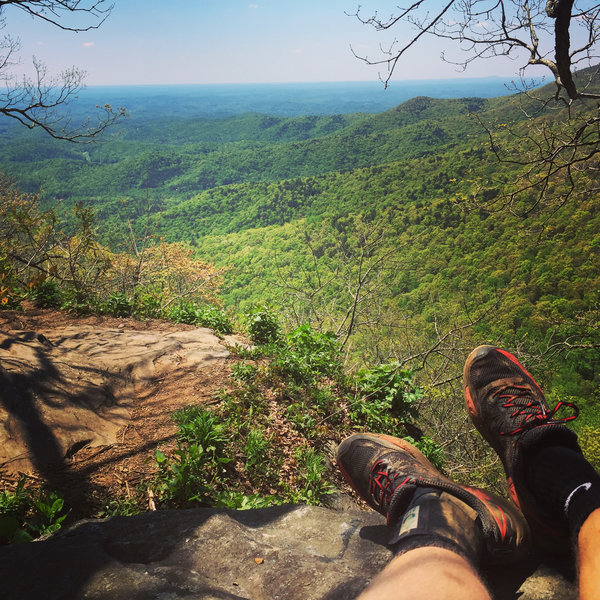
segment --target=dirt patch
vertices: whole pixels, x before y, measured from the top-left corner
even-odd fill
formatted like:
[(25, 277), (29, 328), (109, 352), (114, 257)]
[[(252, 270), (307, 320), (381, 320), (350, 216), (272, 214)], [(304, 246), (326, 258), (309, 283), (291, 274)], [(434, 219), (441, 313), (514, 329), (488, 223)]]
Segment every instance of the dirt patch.
[(111, 497), (132, 495), (140, 482), (151, 477), (155, 470), (153, 455), (157, 445), (173, 444), (176, 428), (170, 414), (183, 406), (213, 402), (217, 391), (226, 385), (232, 361), (226, 345), (240, 340), (219, 338), (210, 330), (156, 320), (141, 321), (100, 316), (80, 316), (53, 310), (29, 310), (22, 312), (7, 311), (0, 313), (0, 419), (3, 424), (0, 434), (0, 473), (5, 484), (15, 481), (21, 471), (50, 483), (80, 515), (91, 515)]

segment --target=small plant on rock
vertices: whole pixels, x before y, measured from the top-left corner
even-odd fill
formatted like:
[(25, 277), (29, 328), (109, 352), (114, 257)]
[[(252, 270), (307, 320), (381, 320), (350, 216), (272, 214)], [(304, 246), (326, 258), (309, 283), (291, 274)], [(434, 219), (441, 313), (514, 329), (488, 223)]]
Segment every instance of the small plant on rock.
[(26, 487), (27, 478), (24, 474), (19, 480), (14, 491), (6, 491), (0, 492), (0, 544), (28, 542), (38, 537), (56, 532), (60, 529), (69, 512), (65, 510), (64, 500), (55, 492), (40, 488)]

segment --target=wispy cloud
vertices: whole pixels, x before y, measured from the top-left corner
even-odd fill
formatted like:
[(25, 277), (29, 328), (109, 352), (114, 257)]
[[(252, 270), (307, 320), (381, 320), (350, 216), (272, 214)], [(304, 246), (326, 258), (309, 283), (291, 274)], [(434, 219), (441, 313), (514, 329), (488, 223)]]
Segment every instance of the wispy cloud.
[(94, 47), (95, 45), (95, 43), (93, 42), (85, 42), (81, 45), (86, 48)]
[(257, 4), (251, 4), (247, 6), (249, 7), (247, 8), (252, 9), (258, 9), (259, 5)]

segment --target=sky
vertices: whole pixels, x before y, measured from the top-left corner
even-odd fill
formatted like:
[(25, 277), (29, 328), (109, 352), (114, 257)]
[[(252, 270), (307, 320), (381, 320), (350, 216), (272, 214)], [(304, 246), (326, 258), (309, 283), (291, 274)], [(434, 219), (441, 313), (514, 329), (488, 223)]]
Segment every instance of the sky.
[[(393, 38), (390, 32), (377, 32), (345, 13), (357, 13), (357, 0), (158, 0), (114, 0), (114, 10), (99, 29), (80, 33), (68, 32), (28, 16), (13, 6), (8, 6), (3, 13), (6, 33), (19, 37), (21, 42), (21, 72), (31, 73), (32, 55), (42, 60), (53, 74), (75, 65), (87, 72), (86, 83), (90, 85), (185, 84), (232, 83), (369, 81), (378, 79), (378, 67), (367, 65), (353, 55), (351, 48), (358, 54), (375, 58), (381, 56), (379, 46), (388, 47)], [(404, 80), (491, 76), (512, 77), (520, 65), (483, 61), (463, 73), (440, 59), (442, 48), (440, 40), (429, 37), (410, 53), (396, 71), (394, 80)], [(362, 14), (368, 16), (377, 9), (382, 17), (391, 13), (398, 4), (387, 0), (362, 0)], [(394, 30), (399, 37), (408, 33)], [(430, 0), (434, 7), (440, 0)]]

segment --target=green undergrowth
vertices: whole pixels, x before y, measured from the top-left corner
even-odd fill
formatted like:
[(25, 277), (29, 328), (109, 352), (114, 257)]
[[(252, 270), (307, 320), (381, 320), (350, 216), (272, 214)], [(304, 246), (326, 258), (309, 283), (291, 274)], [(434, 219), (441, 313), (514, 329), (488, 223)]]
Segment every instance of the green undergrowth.
[(20, 300), (31, 300), (39, 308), (55, 308), (83, 313), (99, 314), (123, 318), (128, 317), (143, 319), (153, 318), (210, 328), (219, 333), (230, 334), (234, 329), (232, 318), (221, 306), (190, 300), (180, 300), (166, 307), (162, 306), (164, 298), (160, 291), (150, 286), (143, 287), (131, 294), (118, 292), (110, 293), (107, 297), (89, 292), (77, 295), (75, 291), (68, 290), (49, 278), (35, 283), (27, 290), (13, 294), (13, 303), (5, 308), (20, 308)]
[[(231, 386), (219, 394), (219, 402), (211, 407), (193, 406), (177, 412), (173, 417), (179, 426), (175, 448), (169, 451), (160, 449), (154, 454), (159, 471), (151, 486), (161, 507), (181, 507), (204, 505), (241, 509), (288, 503), (323, 504), (340, 482), (336, 469), (331, 468), (333, 449), (344, 437), (355, 431), (371, 431), (406, 436), (406, 426), (418, 418), (417, 402), (423, 393), (412, 381), (412, 373), (401, 369), (396, 362), (349, 374), (344, 372), (340, 350), (334, 334), (319, 333), (306, 324), (288, 333), (283, 332), (273, 311), (264, 307), (245, 315), (246, 330), (255, 346), (236, 346), (230, 349), (239, 359), (232, 370)], [(442, 448), (428, 437), (410, 438), (439, 468), (443, 468), (444, 458)]]
[(45, 535), (53, 533), (60, 529), (69, 512), (65, 507), (64, 500), (55, 492), (31, 484), (27, 477), (22, 475), (13, 491), (0, 491), (0, 544), (28, 542)]

